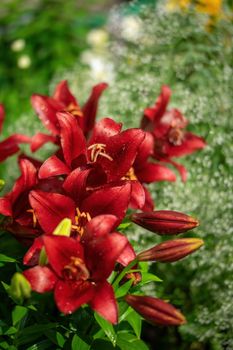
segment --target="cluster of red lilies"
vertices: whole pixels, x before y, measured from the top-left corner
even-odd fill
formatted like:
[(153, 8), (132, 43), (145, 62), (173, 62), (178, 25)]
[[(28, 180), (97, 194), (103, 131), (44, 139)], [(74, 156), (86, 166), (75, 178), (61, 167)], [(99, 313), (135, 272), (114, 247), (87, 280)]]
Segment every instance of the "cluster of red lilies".
[[(154, 211), (154, 204), (146, 185), (158, 181), (175, 181), (176, 175), (166, 164), (172, 164), (178, 169), (185, 182), (187, 172), (183, 166), (174, 162), (172, 158), (189, 154), (206, 146), (203, 139), (185, 130), (188, 122), (178, 109), (167, 109), (171, 92), (168, 86), (163, 86), (161, 93), (154, 106), (145, 110), (141, 123), (141, 127), (122, 130), (122, 125), (107, 117), (96, 122), (98, 100), (108, 84), (102, 83), (94, 87), (88, 101), (81, 107), (70, 91), (65, 80), (58, 84), (52, 97), (40, 95), (32, 95), (32, 105), (45, 127), (49, 130), (49, 134), (38, 133), (32, 137), (15, 134), (0, 142), (0, 162), (19, 151), (19, 143), (29, 143), (33, 153), (50, 141), (56, 145), (56, 152), (43, 162), (33, 157), (22, 154), (18, 156), (21, 175), (16, 181), (11, 191), (0, 199), (0, 214), (5, 216), (1, 224), (3, 229), (10, 232), (22, 243), (28, 245), (29, 249), (24, 258), (24, 264), (30, 266), (20, 277), (17, 275), (14, 282), (29, 284), (31, 289), (39, 293), (53, 291), (56, 304), (59, 310), (66, 314), (72, 313), (85, 303), (114, 325), (118, 320), (118, 309), (114, 291), (115, 287), (130, 279), (134, 285), (140, 283), (140, 272), (131, 272), (130, 268), (138, 269), (141, 261), (153, 261), (170, 262), (179, 260), (197, 249), (203, 244), (202, 240), (195, 238), (187, 238), (170, 240), (137, 254), (125, 235), (117, 228), (129, 212), (128, 220), (153, 232), (171, 235), (188, 231), (198, 225), (197, 220), (185, 214), (172, 211)], [(185, 322), (184, 316), (170, 304), (160, 299), (136, 294), (128, 294), (123, 296), (128, 304), (149, 321), (162, 324), (177, 325)], [(0, 105), (0, 125), (4, 118), (4, 109)], [(116, 277), (111, 285), (109, 277), (114, 273)]]

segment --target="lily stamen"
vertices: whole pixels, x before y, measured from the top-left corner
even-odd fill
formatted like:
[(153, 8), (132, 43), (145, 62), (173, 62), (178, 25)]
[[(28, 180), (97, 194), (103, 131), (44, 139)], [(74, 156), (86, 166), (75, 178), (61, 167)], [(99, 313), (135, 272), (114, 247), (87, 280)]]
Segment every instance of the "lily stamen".
[(73, 229), (73, 230), (78, 232), (80, 236), (82, 236), (84, 232), (84, 228), (87, 222), (89, 222), (91, 219), (91, 217), (89, 213), (87, 212), (82, 212), (78, 209), (80, 208), (76, 208), (76, 211), (77, 215), (75, 217), (75, 224), (70, 227)]
[(74, 115), (75, 116), (83, 117), (83, 113), (79, 106), (75, 105), (74, 103), (70, 103), (66, 109), (66, 111)]
[(28, 213), (32, 213), (33, 227), (34, 229), (36, 227), (37, 223), (37, 219), (35, 213), (33, 209), (28, 209), (27, 211)]
[(105, 149), (106, 147), (106, 145), (105, 144), (97, 143), (98, 144), (94, 144), (88, 147), (88, 150), (91, 150), (91, 153), (90, 158), (91, 162), (96, 162), (96, 161), (99, 155), (100, 156), (107, 158), (108, 160), (113, 161), (113, 158), (107, 154)]
[(132, 166), (123, 178), (122, 176), (122, 180), (132, 180), (130, 181), (134, 180), (138, 180), (135, 174), (134, 169)]

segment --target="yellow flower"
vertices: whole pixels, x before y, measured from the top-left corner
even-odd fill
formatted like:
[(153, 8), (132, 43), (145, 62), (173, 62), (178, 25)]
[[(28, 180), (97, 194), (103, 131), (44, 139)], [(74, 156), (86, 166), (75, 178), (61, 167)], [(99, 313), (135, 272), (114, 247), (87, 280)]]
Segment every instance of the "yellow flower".
[(211, 16), (216, 16), (216, 17), (220, 15), (222, 10), (222, 0), (199, 0), (198, 2), (197, 0), (196, 10), (199, 12), (205, 13), (210, 15)]
[(168, 0), (167, 5), (167, 9), (169, 10), (173, 10), (177, 8), (177, 7), (183, 10), (187, 9), (190, 4), (193, 1), (189, 0)]

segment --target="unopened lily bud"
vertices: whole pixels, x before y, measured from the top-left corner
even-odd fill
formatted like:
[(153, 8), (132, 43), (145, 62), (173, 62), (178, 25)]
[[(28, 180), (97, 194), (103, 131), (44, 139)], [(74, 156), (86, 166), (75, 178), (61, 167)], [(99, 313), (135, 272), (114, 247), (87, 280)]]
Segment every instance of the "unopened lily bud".
[(198, 220), (194, 218), (183, 213), (178, 212), (176, 211), (162, 210), (160, 211), (154, 211), (141, 213), (137, 213), (133, 214), (131, 218), (133, 222), (139, 225), (148, 230), (156, 233), (161, 235), (166, 234), (170, 235), (175, 234), (182, 233), (190, 230), (198, 226), (199, 224)]
[(64, 218), (58, 225), (53, 232), (54, 235), (70, 236), (72, 223), (70, 219), (68, 218)]
[(194, 238), (185, 238), (181, 239), (177, 239), (164, 242), (138, 254), (138, 261), (151, 261), (168, 262), (172, 262), (177, 261), (192, 253), (201, 247), (204, 243), (202, 239)]
[(175, 307), (168, 303), (160, 299), (148, 296), (128, 295), (125, 298), (126, 302), (137, 312), (144, 318), (148, 321), (152, 323), (163, 325), (181, 325), (187, 322), (185, 318), (180, 311), (178, 311)]
[(26, 299), (30, 297), (31, 292), (31, 288), (30, 284), (23, 274), (17, 272), (17, 273), (14, 274), (11, 280), (11, 285), (9, 291), (10, 296), (17, 302), (22, 303), (24, 299)]

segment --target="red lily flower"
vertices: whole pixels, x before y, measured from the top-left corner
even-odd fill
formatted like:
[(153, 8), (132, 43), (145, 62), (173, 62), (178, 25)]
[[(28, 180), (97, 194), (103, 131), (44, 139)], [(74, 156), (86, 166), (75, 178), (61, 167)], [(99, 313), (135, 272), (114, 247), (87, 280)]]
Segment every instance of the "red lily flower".
[(0, 198), (0, 214), (6, 216), (2, 223), (4, 229), (10, 232), (22, 243), (28, 245), (35, 237), (41, 233), (41, 229), (36, 224), (36, 219), (34, 213), (31, 208), (28, 197), (30, 190), (35, 189), (41, 189), (45, 191), (53, 191), (62, 192), (61, 181), (57, 179), (49, 179), (46, 181), (38, 181), (37, 176), (37, 171), (35, 167), (28, 159), (20, 158), (19, 163), (21, 175), (16, 181), (11, 191), (3, 197)]
[[(0, 142), (0, 162), (2, 162), (6, 159), (20, 150), (19, 148), (19, 144), (22, 143), (29, 143), (31, 142), (31, 138), (25, 135), (19, 134), (13, 134), (4, 140)], [(4, 123), (5, 112), (4, 108), (2, 104), (0, 104), (0, 132), (2, 131), (3, 121)]]
[(57, 117), (57, 112), (61, 112), (65, 111), (70, 113), (74, 116), (86, 136), (92, 129), (94, 125), (96, 117), (98, 105), (98, 101), (102, 93), (107, 87), (107, 83), (101, 83), (93, 87), (91, 94), (89, 98), (82, 108), (79, 105), (77, 101), (70, 91), (68, 86), (67, 81), (61, 81), (56, 87), (52, 97), (36, 94), (32, 96), (31, 100), (33, 107), (44, 125), (52, 134), (52, 136), (40, 133), (36, 134), (33, 139), (31, 147), (33, 151), (41, 147), (44, 143), (49, 141), (56, 142), (56, 136), (60, 134), (60, 126)]
[[(47, 159), (41, 167), (39, 173), (39, 178), (44, 178), (51, 176), (68, 174), (78, 166), (92, 168), (96, 171), (100, 172), (99, 180), (105, 178), (106, 184), (123, 179), (132, 181), (132, 202), (134, 207), (143, 208), (145, 201), (145, 190), (137, 179), (132, 166), (137, 158), (138, 150), (146, 134), (141, 129), (131, 129), (121, 132), (121, 124), (117, 124), (113, 120), (106, 118), (97, 123), (93, 130), (93, 134), (87, 144), (83, 134), (75, 118), (70, 113), (58, 113), (57, 115), (60, 125), (61, 148), (63, 156), (60, 158), (54, 155)], [(161, 178), (162, 166), (158, 165), (157, 168), (155, 164), (154, 172), (156, 171)], [(142, 151), (141, 159), (146, 156), (145, 146)], [(156, 174), (152, 179), (151, 175), (151, 181), (156, 179)], [(98, 181), (96, 181), (97, 185), (102, 184)], [(140, 172), (143, 173), (141, 164)], [(170, 171), (165, 168), (167, 173)]]
[(24, 274), (30, 283), (33, 290), (42, 293), (53, 289), (56, 303), (60, 311), (66, 314), (73, 312), (82, 305), (87, 303), (103, 317), (112, 323), (117, 323), (118, 314), (116, 302), (112, 286), (106, 281), (113, 270), (117, 259), (127, 244), (127, 239), (119, 233), (114, 232), (110, 233), (114, 218), (108, 218), (106, 225), (101, 224), (100, 220), (97, 219), (97, 227), (93, 221), (89, 223), (87, 231), (83, 236), (82, 243), (78, 242), (72, 238), (61, 236), (44, 236), (43, 241), (49, 262), (49, 266), (37, 266), (25, 271)]
[[(139, 208), (145, 210), (153, 209), (153, 202), (148, 191), (143, 184), (162, 180), (175, 181), (175, 174), (168, 168), (157, 163), (157, 164), (149, 162), (149, 158), (153, 154), (154, 144), (153, 138), (150, 133), (146, 132), (143, 135), (141, 129), (131, 129), (121, 132), (122, 124), (119, 124), (108, 118), (105, 118), (96, 124), (96, 125), (88, 145), (95, 144), (106, 145), (106, 153), (114, 159), (118, 159), (118, 170), (115, 163), (109, 163), (106, 159), (99, 157), (98, 161), (101, 165), (106, 164), (105, 170), (110, 174), (109, 181), (116, 180), (116, 177), (131, 181), (132, 190), (130, 206), (133, 208)], [(113, 149), (115, 143), (119, 148), (118, 155), (115, 157), (108, 149), (108, 144), (110, 144)], [(126, 142), (122, 136), (124, 135), (127, 140), (127, 147), (125, 147)], [(125, 152), (122, 152), (120, 145), (123, 145)], [(109, 169), (110, 166), (115, 166), (110, 173)]]
[[(87, 191), (85, 185), (87, 177), (83, 176), (82, 172), (75, 171), (75, 174), (71, 173), (67, 178), (63, 185), (63, 189), (67, 195), (56, 193), (37, 191), (30, 191), (29, 200), (35, 217), (44, 231), (51, 234), (62, 219), (67, 218), (71, 219), (73, 226), (73, 235), (79, 237), (83, 234), (85, 226), (91, 219), (98, 215), (105, 214), (110, 214), (115, 215), (118, 219), (118, 224), (122, 221), (129, 204), (131, 188), (130, 183), (124, 182), (117, 183), (113, 186), (107, 185), (100, 187), (94, 191)], [(75, 191), (72, 190), (75, 186)]]
[(186, 179), (186, 170), (183, 166), (172, 161), (171, 158), (175, 157), (179, 157), (190, 154), (206, 146), (204, 139), (192, 133), (185, 130), (188, 123), (187, 119), (182, 114), (179, 110), (176, 109), (166, 110), (170, 99), (171, 91), (168, 86), (162, 86), (161, 93), (153, 107), (145, 109), (141, 124), (142, 129), (146, 130), (151, 132), (155, 140), (154, 157), (158, 160), (170, 163), (176, 167), (180, 173), (184, 182)]

